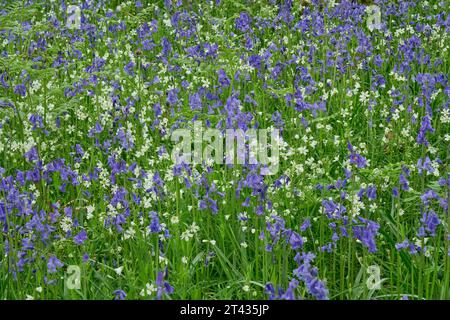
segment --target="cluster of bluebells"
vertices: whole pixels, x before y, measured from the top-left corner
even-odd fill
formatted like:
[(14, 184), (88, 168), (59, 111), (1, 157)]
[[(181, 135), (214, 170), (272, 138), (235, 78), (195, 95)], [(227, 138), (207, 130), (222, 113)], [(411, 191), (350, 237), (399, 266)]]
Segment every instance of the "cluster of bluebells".
[[(143, 2), (126, 1), (116, 7), (106, 1), (70, 1), (79, 6), (81, 14), (79, 28), (69, 27), (66, 1), (29, 1), (17, 3), (0, 0), (0, 249), (4, 258), (0, 263), (0, 275), (10, 274), (15, 286), (30, 278), (55, 291), (67, 265), (84, 265), (85, 274), (102, 274), (117, 290), (107, 293), (115, 299), (187, 297), (197, 283), (227, 281), (241, 283), (244, 271), (256, 268), (247, 283), (267, 282), (265, 290), (246, 287), (245, 294), (274, 299), (327, 299), (340, 293), (329, 272), (339, 265), (336, 256), (345, 256), (346, 266), (361, 267), (353, 254), (384, 264), (393, 251), (425, 256), (430, 264), (441, 264), (450, 253), (448, 228), (450, 121), (450, 85), (448, 80), (450, 15), (446, 1), (375, 1), (383, 14), (380, 29), (368, 29), (366, 6), (355, 1), (263, 1), (252, 10), (227, 0)], [(223, 133), (228, 129), (278, 129), (281, 135), (279, 172), (267, 176), (267, 167), (257, 164), (174, 163), (170, 156), (175, 144), (170, 138), (175, 129), (191, 129), (196, 121)], [(259, 263), (245, 265), (251, 259), (263, 263), (263, 270), (278, 276), (262, 275)], [(28, 293), (45, 299), (45, 289)], [(122, 277), (128, 278), (137, 288), (125, 287)], [(424, 267), (418, 260), (411, 260), (416, 268)], [(277, 272), (281, 266), (290, 272)]]

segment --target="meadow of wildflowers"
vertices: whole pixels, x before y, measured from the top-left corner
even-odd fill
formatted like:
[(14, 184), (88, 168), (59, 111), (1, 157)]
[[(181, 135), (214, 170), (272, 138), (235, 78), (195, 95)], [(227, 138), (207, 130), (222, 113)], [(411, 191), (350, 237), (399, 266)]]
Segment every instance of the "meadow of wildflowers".
[[(450, 299), (449, 170), (450, 126), (450, 36), (450, 0), (385, 1), (203, 0), (194, 1), (40, 0), (0, 1), (0, 299)], [(222, 147), (221, 138), (231, 129), (241, 132), (245, 141), (251, 132), (277, 132), (277, 137), (268, 135), (264, 147), (274, 166), (258, 161), (222, 161), (227, 156), (215, 149), (213, 159), (194, 156), (210, 142)], [(179, 130), (193, 135), (182, 139), (195, 150), (179, 161), (173, 157)], [(213, 129), (216, 138), (204, 136)], [(247, 143), (241, 153), (251, 148)]]

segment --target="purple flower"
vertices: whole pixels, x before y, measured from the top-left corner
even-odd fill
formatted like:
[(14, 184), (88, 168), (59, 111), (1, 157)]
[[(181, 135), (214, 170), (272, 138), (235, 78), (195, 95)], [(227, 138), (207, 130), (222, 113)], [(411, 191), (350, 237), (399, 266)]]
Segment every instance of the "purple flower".
[(300, 228), (301, 231), (303, 232), (307, 230), (309, 227), (310, 229), (311, 223), (309, 218), (306, 218)]
[(134, 76), (134, 71), (135, 63), (132, 61), (130, 61), (126, 66), (125, 64), (124, 70), (128, 75), (133, 76)]
[(432, 199), (439, 200), (440, 198), (438, 194), (433, 190), (431, 189), (429, 189), (426, 191), (420, 196), (421, 200), (425, 206), (428, 206), (430, 203), (430, 199)]
[(409, 246), (409, 242), (407, 239), (402, 242), (400, 243), (397, 243), (395, 246), (397, 250), (403, 249), (408, 247)]
[(429, 116), (427, 115), (422, 118), (421, 126), (417, 137), (417, 143), (419, 144), (423, 144), (427, 147), (429, 143), (426, 137), (426, 133), (428, 132), (432, 132), (431, 133), (435, 131), (431, 124), (431, 121)]
[(24, 154), (25, 159), (30, 162), (31, 162), (35, 161), (39, 159), (37, 149), (34, 145), (29, 151)]
[(351, 153), (349, 157), (351, 165), (352, 164), (358, 165), (357, 166), (358, 168), (362, 168), (366, 167), (366, 159), (362, 156), (354, 151), (353, 147), (349, 142), (348, 144), (348, 148)]
[(376, 243), (375, 242), (375, 238), (377, 234), (380, 227), (377, 223), (360, 217), (359, 220), (366, 225), (364, 226), (353, 226), (354, 237), (362, 242), (362, 244), (366, 246), (369, 250), (372, 253), (377, 251)]
[(221, 69), (217, 72), (218, 74), (218, 80), (219, 82), (222, 87), (229, 87), (230, 83), (230, 79), (227, 77), (226, 72), (222, 69)]
[(434, 173), (435, 170), (429, 157), (427, 155), (424, 160), (421, 158), (419, 158), (417, 164), (418, 172), (421, 176), (424, 170), (431, 174)]
[(328, 291), (324, 283), (317, 278), (318, 274), (318, 269), (312, 266), (311, 264), (315, 257), (314, 253), (297, 253), (295, 259), (299, 267), (293, 272), (299, 279), (305, 283), (307, 288), (308, 292), (319, 300), (328, 300)]
[(26, 95), (26, 88), (24, 84), (19, 84), (15, 86), (13, 92), (14, 90), (14, 93), (23, 97), (27, 96)]
[(172, 46), (169, 40), (165, 37), (163, 37), (161, 41), (162, 49), (162, 55), (167, 57), (172, 50)]
[(126, 298), (126, 294), (123, 290), (119, 289), (113, 292), (114, 296), (113, 300), (125, 300)]
[(271, 118), (277, 128), (282, 128), (284, 126), (284, 122), (282, 118), (281, 113), (279, 111), (275, 111), (272, 115), (272, 117)]
[(82, 230), (81, 232), (77, 234), (74, 238), (74, 242), (79, 245), (83, 244), (86, 239), (87, 241), (87, 234), (85, 230)]
[(285, 232), (286, 234), (286, 238), (288, 241), (292, 249), (292, 250), (296, 250), (302, 247), (303, 245), (303, 238), (296, 232), (289, 230)]
[(269, 295), (269, 299), (272, 300), (276, 298), (275, 291), (275, 289), (272, 283), (267, 283), (265, 287), (265, 293)]
[(178, 94), (180, 90), (178, 88), (174, 88), (174, 89), (169, 90), (167, 96), (167, 102), (170, 104), (168, 105), (174, 106), (178, 101)]
[(250, 66), (256, 69), (260, 70), (261, 68), (262, 60), (261, 56), (257, 55), (252, 55), (251, 57), (250, 55), (248, 62)]
[(358, 168), (362, 168), (366, 167), (366, 159), (362, 156), (356, 153), (354, 153), (350, 155), (350, 163), (353, 164), (357, 165)]
[(427, 235), (434, 237), (436, 234), (436, 229), (439, 224), (440, 224), (440, 220), (436, 213), (434, 211), (430, 210), (429, 212), (425, 212), (422, 217), (420, 221), (421, 221), (422, 225), (419, 229), (418, 234), (419, 237), (427, 237)]
[(447, 174), (447, 178), (444, 177), (440, 178), (438, 182), (439, 186), (444, 187), (446, 187), (450, 189), (450, 174)]
[(412, 243), (407, 239), (406, 238), (403, 242), (395, 244), (395, 248), (398, 250), (409, 248), (409, 253), (412, 254), (416, 254), (420, 249), (421, 248), (417, 246)]
[(173, 293), (174, 292), (174, 288), (166, 281), (164, 281), (164, 278), (167, 274), (167, 268), (165, 272), (159, 271), (161, 272), (158, 272), (156, 281), (155, 281), (157, 288), (157, 299), (159, 300), (161, 299), (163, 294), (165, 293), (169, 295)]
[(296, 300), (297, 298), (295, 295), (295, 289), (298, 287), (299, 283), (296, 279), (292, 279), (289, 283), (288, 287), (285, 292), (280, 286), (278, 289), (278, 293), (275, 292), (275, 289), (272, 283), (267, 283), (265, 287), (265, 293), (269, 295), (269, 299), (272, 300)]
[(235, 27), (239, 30), (243, 32), (247, 32), (250, 28), (251, 21), (251, 17), (245, 12), (241, 12), (239, 17), (235, 19)]
[(399, 195), (399, 191), (397, 187), (395, 187), (392, 189), (392, 193), (393, 197), (397, 198)]
[(47, 268), (49, 273), (56, 273), (58, 268), (62, 267), (64, 265), (60, 260), (55, 257), (57, 256), (52, 255), (48, 260), (47, 264)]
[(10, 86), (7, 81), (8, 81), (8, 76), (6, 72), (2, 72), (4, 73), (1, 73), (0, 78), (0, 84), (6, 89), (8, 89)]
[(378, 197), (377, 196), (376, 190), (377, 192), (376, 186), (371, 186), (373, 185), (369, 186), (368, 185), (366, 192), (367, 196), (369, 200), (374, 200)]
[(403, 173), (401, 173), (399, 178), (400, 182), (401, 190), (409, 191), (407, 190), (409, 190), (409, 184), (407, 179)]
[(202, 101), (201, 97), (199, 93), (195, 93), (189, 96), (189, 105), (192, 111), (193, 110), (201, 110), (202, 108)]
[[(5, 108), (9, 107), (15, 109), (15, 107), (13, 103), (9, 101), (1, 100), (0, 101), (0, 106), (1, 108)], [(0, 122), (0, 127), (1, 129), (2, 125)]]
[(159, 220), (158, 215), (156, 212), (152, 211), (151, 213), (150, 211), (151, 222), (149, 227), (151, 232), (153, 233), (157, 233), (161, 231), (161, 227), (159, 223)]

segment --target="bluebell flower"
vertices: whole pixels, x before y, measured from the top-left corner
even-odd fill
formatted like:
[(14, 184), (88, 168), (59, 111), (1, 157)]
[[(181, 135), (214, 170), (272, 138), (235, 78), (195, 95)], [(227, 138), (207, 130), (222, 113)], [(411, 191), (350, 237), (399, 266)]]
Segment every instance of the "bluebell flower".
[(113, 300), (125, 300), (127, 295), (126, 295), (125, 291), (124, 291), (120, 289), (113, 291), (114, 296)]
[(375, 200), (377, 197), (377, 193), (376, 193), (377, 191), (376, 186), (371, 185), (369, 186), (368, 186), (366, 191), (367, 197), (370, 200)]
[(426, 133), (429, 132), (433, 133), (435, 131), (431, 124), (431, 121), (429, 116), (427, 115), (422, 118), (421, 126), (417, 137), (417, 143), (419, 144), (423, 144), (428, 147), (429, 143), (426, 137)]
[(362, 156), (354, 151), (354, 149), (352, 145), (348, 142), (347, 145), (348, 150), (351, 152), (350, 157), (349, 155), (350, 163), (353, 164), (357, 165), (358, 168), (362, 168), (366, 167), (366, 159)]
[(250, 28), (251, 20), (252, 20), (248, 13), (244, 12), (241, 12), (239, 17), (235, 19), (235, 27), (239, 30), (243, 32), (247, 32)]
[(85, 230), (83, 230), (75, 236), (74, 237), (74, 242), (79, 245), (83, 244), (86, 239), (87, 241), (87, 234)]
[(15, 86), (13, 92), (14, 90), (14, 93), (23, 97), (25, 97), (27, 93), (26, 90), (26, 88), (24, 84), (19, 84)]
[(155, 282), (157, 287), (157, 299), (159, 300), (162, 298), (163, 294), (169, 294), (167, 295), (173, 294), (174, 290), (174, 288), (166, 281), (164, 279), (167, 275), (167, 270), (164, 272), (160, 271), (157, 275), (157, 278)]
[(60, 268), (65, 265), (60, 261), (60, 260), (55, 257), (57, 256), (52, 255), (48, 260), (47, 264), (47, 268), (49, 273), (56, 273), (58, 268)]
[(218, 76), (218, 80), (220, 85), (224, 87), (229, 87), (230, 85), (230, 80), (227, 76), (225, 71), (222, 69), (221, 69), (217, 72)]
[(362, 242), (368, 249), (368, 251), (372, 253), (377, 251), (377, 248), (375, 239), (378, 233), (380, 226), (379, 224), (364, 218), (360, 217), (359, 218), (360, 221), (366, 225), (364, 226), (353, 226), (354, 237)]
[(298, 264), (298, 268), (294, 270), (294, 274), (302, 281), (306, 284), (307, 289), (310, 294), (315, 297), (319, 300), (328, 300), (328, 291), (324, 283), (317, 278), (318, 272), (317, 268), (312, 266), (311, 262), (315, 259), (315, 255), (312, 253), (296, 253), (295, 260)]
[(432, 210), (428, 211), (430, 212), (424, 212), (420, 221), (421, 221), (422, 225), (419, 229), (418, 236), (421, 237), (425, 237), (429, 236), (434, 237), (436, 234), (436, 230), (437, 226), (441, 223), (439, 218), (437, 214)]
[(162, 229), (160, 224), (159, 223), (159, 218), (157, 213), (153, 211), (149, 213), (149, 215), (151, 218), (151, 222), (149, 228), (152, 233), (157, 233), (161, 231)]

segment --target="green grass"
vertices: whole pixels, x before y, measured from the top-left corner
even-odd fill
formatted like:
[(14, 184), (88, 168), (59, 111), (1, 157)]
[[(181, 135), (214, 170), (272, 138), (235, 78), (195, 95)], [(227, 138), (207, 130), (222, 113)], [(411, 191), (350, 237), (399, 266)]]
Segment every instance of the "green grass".
[[(278, 22), (276, 6), (263, 1), (249, 5), (223, 0), (220, 6), (185, 2), (179, 9), (196, 11), (197, 37), (183, 40), (167, 24), (163, 2), (138, 8), (126, 3), (114, 17), (105, 20), (107, 10), (114, 10), (120, 1), (112, 1), (98, 10), (84, 10), (87, 20), (104, 33), (89, 41), (89, 31), (61, 31), (47, 21), (51, 14), (64, 23), (65, 13), (56, 2), (39, 2), (25, 6), (20, 2), (1, 3), (8, 13), (0, 16), (0, 54), (0, 74), (6, 72), (10, 78), (11, 88), (0, 87), (0, 101), (11, 101), (16, 108), (0, 108), (0, 167), (5, 171), (0, 177), (4, 186), (11, 175), (22, 202), (14, 202), (10, 192), (0, 187), (0, 204), (12, 205), (5, 217), (9, 230), (3, 230), (0, 239), (0, 299), (24, 299), (28, 295), (36, 299), (112, 299), (116, 289), (125, 290), (128, 299), (155, 299), (155, 294), (140, 296), (147, 284), (155, 284), (158, 272), (168, 270), (165, 278), (176, 290), (164, 299), (266, 299), (265, 285), (269, 282), (286, 289), (296, 267), (295, 252), (282, 238), (269, 253), (265, 248), (271, 242), (266, 227), (274, 215), (284, 218), (287, 227), (298, 232), (305, 219), (311, 218), (311, 228), (301, 234), (306, 240), (300, 251), (316, 253), (314, 265), (329, 291), (329, 299), (398, 299), (404, 296), (416, 299), (450, 299), (449, 216), (435, 200), (430, 206), (441, 219), (435, 236), (427, 239), (430, 254), (409, 254), (407, 250), (396, 250), (396, 244), (416, 236), (424, 206), (420, 197), (427, 189), (433, 189), (444, 199), (450, 200), (449, 189), (437, 183), (449, 173), (449, 123), (442, 120), (441, 111), (450, 98), (440, 84), (431, 103), (433, 133), (427, 133), (428, 147), (417, 144), (416, 139), (426, 109), (418, 104), (424, 93), (414, 77), (420, 73), (449, 75), (448, 34), (443, 27), (436, 27), (433, 36), (405, 29), (403, 25), (410, 21), (434, 24), (437, 15), (450, 5), (425, 8), (420, 4), (401, 17), (392, 15), (385, 17), (392, 39), (384, 32), (367, 30), (364, 17), (348, 31), (314, 36), (311, 32), (292, 31), (284, 22)], [(219, 109), (191, 110), (188, 97), (207, 81), (211, 92), (225, 105), (233, 90), (241, 103), (241, 111), (252, 113), (251, 125), (258, 123), (261, 129), (273, 126), (272, 114), (279, 110), (284, 122), (283, 137), (289, 147), (281, 153), (279, 175), (263, 177), (273, 209), (257, 216), (254, 211), (260, 201), (249, 188), (243, 188), (239, 199), (234, 195), (239, 182), (246, 179), (247, 168), (214, 164), (209, 173), (203, 165), (193, 167), (195, 174), (172, 177), (172, 159), (158, 155), (158, 147), (165, 146), (169, 151), (174, 147), (169, 137), (160, 136), (180, 119), (187, 128), (193, 116), (214, 126), (226, 117)], [(331, 199), (347, 208), (349, 214), (357, 205), (364, 204), (359, 216), (378, 223), (380, 227), (376, 240), (377, 252), (372, 253), (354, 238), (341, 237), (331, 253), (319, 249), (331, 241), (333, 232), (329, 227), (330, 221), (342, 225), (342, 220), (329, 220), (323, 212), (323, 199)], [(18, 183), (17, 172), (31, 170), (36, 166), (22, 155), (35, 145), (44, 166), (59, 158), (76, 171), (80, 184), (67, 186), (65, 192), (59, 190), (65, 179), (59, 172), (52, 173), (49, 181)], [(277, 22), (279, 28), (253, 29), (253, 51), (245, 49), (245, 34), (236, 29), (235, 20), (242, 11)], [(403, 80), (396, 71), (403, 60), (403, 42), (414, 35), (421, 39), (424, 52), (431, 61), (430, 67), (413, 61)], [(301, 66), (315, 83), (303, 101), (311, 104), (326, 100), (326, 112), (297, 111), (285, 101), (285, 95), (296, 93), (296, 86), (308, 92), (308, 81), (301, 79)], [(125, 211), (123, 206), (111, 205), (110, 200), (119, 187), (127, 190), (128, 214), (121, 234), (113, 227), (105, 227), (105, 219)], [(75, 97), (65, 96), (65, 89), (92, 76), (84, 69), (92, 65), (94, 56), (107, 57), (102, 71), (94, 72), (99, 84), (90, 83)], [(71, 228), (74, 236), (84, 228), (89, 236), (83, 245), (76, 245), (61, 227), (64, 209), (70, 207), (80, 226)], [(196, 59), (188, 56), (185, 49), (203, 42), (219, 44), (217, 58)], [(135, 30), (144, 23), (157, 20), (157, 31), (149, 36), (156, 46), (144, 51)], [(213, 182), (224, 197), (215, 194), (211, 197), (217, 201), (218, 213), (199, 209), (199, 197), (205, 196)], [(65, 287), (66, 267), (74, 264), (81, 268), (81, 290), (70, 290)], [(120, 172), (111, 183), (109, 158), (113, 153), (128, 166), (137, 163), (137, 172)], [(263, 67), (260, 72), (243, 65), (246, 58), (271, 51), (270, 68)], [(371, 163), (360, 170), (348, 164), (347, 140)], [(426, 156), (442, 161), (435, 165), (440, 174), (419, 174), (416, 167), (418, 159)], [(365, 184), (377, 186), (377, 199), (352, 204), (352, 199)], [(148, 232), (150, 211), (157, 212), (160, 222), (170, 231), (170, 237)], [(398, 186), (403, 164), (412, 171), (408, 180), (411, 189), (393, 198), (392, 189)], [(55, 228), (48, 240), (40, 241), (41, 233), (31, 222), (42, 210), (43, 222)], [(341, 200), (340, 191), (325, 188), (344, 177), (344, 168), (351, 168), (352, 174), (345, 189), (348, 198)], [(369, 266), (380, 266), (381, 289), (370, 290), (367, 285)], [(13, 86), (19, 83), (22, 69), (30, 75), (26, 98), (13, 93)], [(26, 262), (21, 271), (17, 264), (23, 238), (32, 238), (35, 249), (25, 251)], [(131, 135), (134, 147), (127, 152), (115, 137), (120, 126)], [(159, 172), (165, 184), (156, 193), (145, 191), (154, 172)], [(161, 57), (161, 42), (164, 37), (171, 41), (172, 51), (166, 62), (175, 69), (170, 72)], [(179, 102), (172, 113), (166, 99), (167, 90), (180, 87)], [(53, 254), (65, 264), (57, 273), (48, 273), (47, 260)], [(87, 135), (98, 121), (105, 129), (95, 136), (101, 144), (109, 142), (109, 150), (96, 146), (96, 139)], [(231, 87), (219, 90), (217, 72), (222, 68), (231, 80)], [(372, 48), (372, 56), (365, 56), (367, 45), (360, 44), (354, 32), (364, 32)], [(326, 16), (324, 23), (328, 30), (350, 22)], [(271, 186), (281, 174), (288, 176), (291, 182), (275, 190)], [(102, 165), (99, 178), (88, 183), (80, 179)], [(44, 128), (33, 129), (30, 114), (42, 115)], [(370, 88), (376, 74), (385, 77), (386, 87)], [(110, 102), (114, 80), (120, 82), (116, 106)], [(298, 297), (312, 298), (303, 282), (295, 291)], [(134, 77), (123, 71), (131, 56), (135, 59)], [(285, 65), (277, 79), (269, 77), (277, 61)], [(295, 3), (292, 12), (297, 23), (305, 8)], [(363, 91), (375, 102), (372, 111), (360, 98)], [(343, 47), (346, 54), (345, 71), (339, 70), (335, 59), (343, 57)], [(405, 98), (400, 108), (394, 104), (393, 89)], [(186, 240), (186, 232), (194, 222), (200, 229)], [(78, 143), (86, 155), (77, 163), (75, 152)], [(40, 40), (46, 39), (45, 49), (28, 50)], [(70, 35), (78, 32), (85, 38), (70, 44)], [(161, 103), (162, 114), (156, 118), (153, 110), (154, 103)], [(372, 58), (378, 54), (385, 60), (380, 68), (376, 66)], [(108, 27), (116, 26), (125, 22), (126, 30), (108, 31)], [(31, 30), (25, 31), (20, 23), (31, 20)], [(328, 54), (336, 54), (329, 65), (323, 64)], [(240, 206), (247, 196), (251, 198), (249, 207)], [(59, 58), (67, 61), (66, 65), (52, 65)], [(138, 173), (144, 169), (149, 176), (148, 182)], [(191, 83), (191, 87), (182, 90), (182, 80)], [(192, 188), (185, 187), (184, 176), (193, 184)], [(88, 219), (88, 206), (93, 206), (93, 217)], [(41, 86), (31, 92), (32, 80)], [(62, 215), (52, 222), (51, 217), (56, 211)], [(244, 101), (251, 95), (258, 105)], [(81, 51), (82, 59), (75, 58), (75, 49)], [(302, 116), (310, 124), (307, 129), (301, 122)], [(84, 253), (89, 254), (89, 262), (81, 261)], [(9, 31), (18, 39), (7, 41)], [(148, 85), (157, 75), (161, 82)], [(150, 127), (157, 118), (161, 122), (155, 128)], [(248, 217), (244, 222), (237, 218), (243, 213)], [(362, 60), (369, 67), (357, 68)], [(309, 58), (310, 46), (316, 49)], [(316, 188), (319, 183), (325, 187), (322, 191)], [(316, 15), (309, 23), (320, 21)], [(19, 211), (21, 207), (30, 209), (25, 213)], [(405, 33), (394, 35), (402, 27)], [(143, 186), (129, 178), (138, 178)], [(242, 76), (233, 78), (239, 69)], [(142, 201), (136, 204), (133, 194)], [(272, 43), (278, 50), (269, 50)]]

